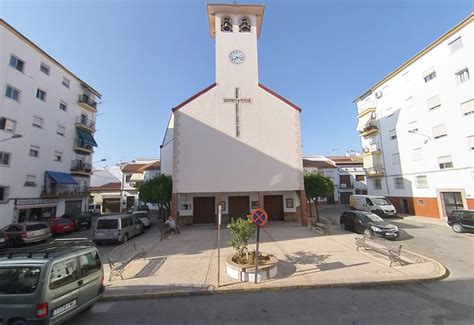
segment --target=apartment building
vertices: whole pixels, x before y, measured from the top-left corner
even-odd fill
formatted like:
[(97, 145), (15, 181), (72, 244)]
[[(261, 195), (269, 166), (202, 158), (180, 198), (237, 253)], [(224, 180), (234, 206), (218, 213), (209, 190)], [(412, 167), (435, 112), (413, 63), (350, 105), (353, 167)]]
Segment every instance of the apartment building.
[(86, 209), (88, 202), (90, 176), (92, 172), (92, 160), (94, 149), (97, 145), (94, 138), (97, 101), (102, 95), (6, 22), (0, 19), (0, 86), (1, 90), (0, 103), (0, 227), (10, 223), (20, 221), (39, 220)]
[(472, 79), (473, 63), (474, 15), (471, 15), (450, 30), (361, 95), (355, 100), (358, 116), (358, 129), (364, 154), (363, 163), (366, 173), (369, 194), (387, 196), (400, 212), (435, 218), (445, 218), (452, 209), (474, 209), (474, 96)]

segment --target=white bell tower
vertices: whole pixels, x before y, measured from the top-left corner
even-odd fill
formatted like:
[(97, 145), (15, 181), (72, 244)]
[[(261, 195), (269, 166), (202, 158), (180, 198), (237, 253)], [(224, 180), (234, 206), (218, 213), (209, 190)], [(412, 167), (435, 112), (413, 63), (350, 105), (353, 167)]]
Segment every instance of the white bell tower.
[(264, 9), (264, 5), (233, 5), (207, 4), (209, 23), (211, 37), (215, 38), (216, 68), (216, 83), (223, 86), (245, 85), (258, 86), (258, 63), (257, 40), (259, 36), (263, 17)]

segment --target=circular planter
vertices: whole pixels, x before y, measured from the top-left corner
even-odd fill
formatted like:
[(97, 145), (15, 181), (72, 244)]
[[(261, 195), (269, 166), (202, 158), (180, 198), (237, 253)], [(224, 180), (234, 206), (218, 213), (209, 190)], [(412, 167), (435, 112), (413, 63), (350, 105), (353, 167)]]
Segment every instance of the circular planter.
[[(247, 265), (238, 264), (233, 261), (231, 256), (225, 260), (226, 268), (226, 272), (228, 276), (234, 279), (244, 282), (255, 282), (255, 266), (247, 264)], [(277, 267), (278, 259), (274, 255), (261, 253), (269, 258), (269, 260), (263, 263), (259, 263), (258, 271), (257, 276), (257, 282), (275, 277), (277, 273)]]

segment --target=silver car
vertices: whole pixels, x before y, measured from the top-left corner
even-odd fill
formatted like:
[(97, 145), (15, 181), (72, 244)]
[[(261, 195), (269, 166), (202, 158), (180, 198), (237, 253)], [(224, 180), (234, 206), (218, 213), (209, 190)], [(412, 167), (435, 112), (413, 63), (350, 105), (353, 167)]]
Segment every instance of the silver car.
[(144, 232), (144, 225), (137, 217), (127, 214), (123, 215), (114, 215), (99, 217), (97, 220), (93, 235), (93, 240), (98, 244), (105, 242), (125, 242), (129, 239)]
[(134, 213), (133, 211), (133, 216), (138, 218), (143, 224), (145, 228), (150, 228), (152, 225), (149, 213), (146, 211), (135, 211)]
[(45, 223), (41, 222), (26, 222), (24, 223), (20, 223), (12, 224), (3, 228), (4, 236), (7, 242), (9, 247), (14, 247), (30, 243), (46, 241), (51, 237), (50, 227)]

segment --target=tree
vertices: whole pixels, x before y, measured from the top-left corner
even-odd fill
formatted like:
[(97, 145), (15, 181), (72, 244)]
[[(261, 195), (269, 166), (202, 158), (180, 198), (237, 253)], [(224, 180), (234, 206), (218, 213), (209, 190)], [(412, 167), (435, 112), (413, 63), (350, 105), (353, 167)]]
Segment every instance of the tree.
[(160, 175), (143, 183), (139, 188), (139, 197), (141, 201), (148, 203), (153, 203), (158, 205), (160, 209), (160, 214), (162, 214), (165, 210), (167, 214), (170, 209), (170, 204), (172, 193), (172, 180), (171, 176), (165, 175)]
[(326, 197), (332, 194), (334, 190), (334, 185), (331, 179), (315, 173), (311, 173), (304, 176), (304, 184), (306, 196), (309, 202), (314, 204), (316, 212), (317, 218), (317, 222), (319, 222), (318, 197)]
[(230, 224), (226, 227), (230, 230), (230, 237), (229, 244), (235, 249), (236, 253), (234, 256), (235, 262), (242, 264), (247, 264), (251, 263), (251, 258), (249, 258), (248, 245), (249, 240), (254, 236), (256, 231), (256, 227), (253, 223), (249, 217), (245, 218), (247, 219), (239, 218), (236, 220), (231, 220)]

